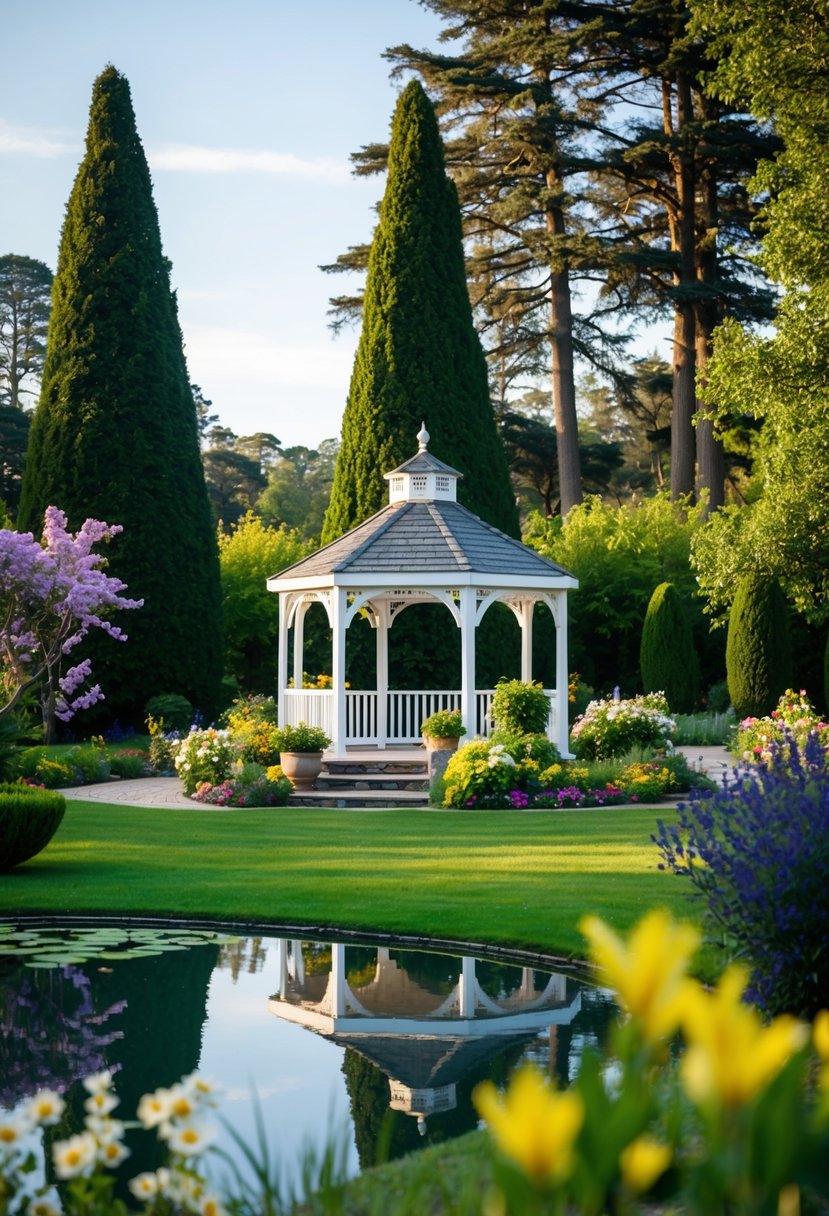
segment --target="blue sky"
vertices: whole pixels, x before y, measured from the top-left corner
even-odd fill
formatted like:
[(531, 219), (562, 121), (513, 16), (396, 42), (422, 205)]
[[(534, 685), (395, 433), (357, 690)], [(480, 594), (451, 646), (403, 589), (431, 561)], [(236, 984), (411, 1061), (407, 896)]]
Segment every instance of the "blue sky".
[(347, 282), (321, 273), (317, 267), (370, 235), (382, 182), (352, 178), (348, 155), (365, 143), (386, 137), (399, 85), (390, 81), (382, 51), (399, 42), (435, 48), (440, 23), (411, 0), (319, 0), (306, 6), (281, 0), (236, 0), (233, 5), (206, 0), (6, 0), (3, 16), (3, 71), (0, 77), (0, 250), (42, 259), (54, 269), (64, 209), (83, 150), (92, 82), (108, 62), (114, 64), (130, 81), (138, 128), (150, 164), (164, 247), (172, 265), (191, 379), (200, 385), (224, 423), (239, 435), (268, 430), (286, 445), (312, 445), (339, 433), (357, 334), (351, 330), (334, 339), (327, 327), (327, 298)]

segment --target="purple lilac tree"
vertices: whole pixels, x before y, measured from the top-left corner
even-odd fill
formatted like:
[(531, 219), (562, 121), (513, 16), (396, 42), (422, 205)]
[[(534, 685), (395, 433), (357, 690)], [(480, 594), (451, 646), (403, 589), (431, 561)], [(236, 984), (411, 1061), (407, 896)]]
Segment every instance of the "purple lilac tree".
[(64, 669), (65, 658), (84, 638), (92, 627), (101, 629), (117, 641), (126, 641), (126, 634), (108, 619), (113, 610), (141, 608), (143, 601), (125, 598), (126, 583), (105, 573), (106, 558), (92, 549), (123, 531), (121, 527), (88, 518), (76, 535), (68, 532), (66, 515), (51, 505), (45, 511), (42, 541), (38, 542), (33, 535), (0, 528), (0, 719), (13, 712), (28, 689), (43, 683), (42, 704), (47, 740), (54, 717), (65, 721), (104, 698), (98, 684), (90, 684), (91, 664), (87, 658)]

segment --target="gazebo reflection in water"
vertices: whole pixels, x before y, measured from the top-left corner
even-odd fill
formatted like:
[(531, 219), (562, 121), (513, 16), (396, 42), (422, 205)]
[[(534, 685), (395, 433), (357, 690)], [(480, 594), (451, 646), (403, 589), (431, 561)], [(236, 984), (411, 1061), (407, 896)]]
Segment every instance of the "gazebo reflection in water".
[[(503, 966), (479, 959), (410, 951), (393, 951), (387, 946), (370, 947), (373, 956), (359, 967), (346, 970), (346, 945), (334, 942), (328, 948), (288, 939), (278, 942), (277, 963), (278, 988), (268, 1003), (269, 1012), (286, 1021), (307, 1027), (341, 1046), (352, 1048), (382, 1071), (389, 1080), (389, 1108), (414, 1116), (424, 1134), (427, 1116), (456, 1108), (458, 1082), (513, 1045), (528, 1043), (545, 1033), (549, 1038), (550, 1060), (555, 1060), (557, 1028), (570, 1025), (581, 1009), (583, 984), (572, 976), (541, 971), (528, 966)], [(487, 973), (485, 984), (478, 976), (481, 970)]]

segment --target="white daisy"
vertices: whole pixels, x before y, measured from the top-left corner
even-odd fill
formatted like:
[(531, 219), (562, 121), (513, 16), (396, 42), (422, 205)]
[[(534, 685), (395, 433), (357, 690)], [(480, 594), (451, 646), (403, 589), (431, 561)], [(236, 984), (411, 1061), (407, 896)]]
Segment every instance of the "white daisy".
[(97, 1145), (94, 1135), (89, 1132), (85, 1132), (53, 1145), (53, 1160), (57, 1177), (61, 1180), (71, 1179), (81, 1174), (95, 1163)]
[(37, 1092), (28, 1104), (28, 1113), (33, 1122), (41, 1126), (51, 1126), (58, 1122), (65, 1108), (65, 1102), (55, 1091), (43, 1089)]

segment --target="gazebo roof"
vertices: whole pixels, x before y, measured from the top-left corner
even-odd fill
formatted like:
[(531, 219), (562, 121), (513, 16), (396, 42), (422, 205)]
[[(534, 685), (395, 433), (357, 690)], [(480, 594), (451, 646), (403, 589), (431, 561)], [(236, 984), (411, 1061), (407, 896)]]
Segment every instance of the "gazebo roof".
[[(268, 580), (274, 591), (282, 581), (346, 574), (366, 575), (435, 574), (444, 573), (448, 576), (470, 574), (512, 576), (518, 582), (525, 578), (548, 579), (573, 578), (570, 572), (487, 523), (454, 500), (426, 500), (395, 501), (343, 536)], [(425, 455), (418, 453), (413, 462)]]

